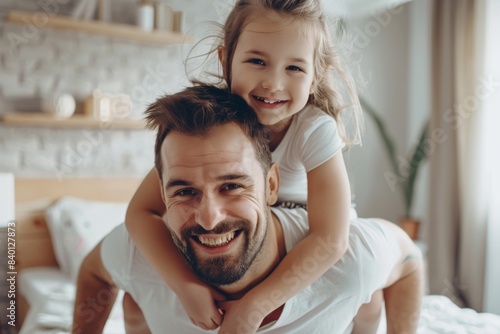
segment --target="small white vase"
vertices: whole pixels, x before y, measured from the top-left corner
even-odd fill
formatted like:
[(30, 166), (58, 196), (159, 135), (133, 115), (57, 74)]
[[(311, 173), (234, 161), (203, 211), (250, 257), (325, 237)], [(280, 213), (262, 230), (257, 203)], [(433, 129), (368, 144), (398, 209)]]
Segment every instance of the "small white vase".
[(48, 113), (58, 118), (67, 118), (71, 117), (74, 113), (76, 109), (76, 102), (73, 96), (69, 94), (65, 93), (59, 94), (52, 94), (46, 97), (42, 101), (42, 110), (46, 113)]

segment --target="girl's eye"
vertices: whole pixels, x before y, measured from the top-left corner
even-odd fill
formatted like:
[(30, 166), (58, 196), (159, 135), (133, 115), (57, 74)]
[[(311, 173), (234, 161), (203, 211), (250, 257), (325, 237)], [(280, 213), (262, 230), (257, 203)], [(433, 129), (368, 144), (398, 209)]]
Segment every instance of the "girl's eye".
[(303, 71), (302, 69), (296, 66), (295, 66), (291, 65), (293, 66), (288, 66), (287, 69), (293, 71)]
[(252, 64), (261, 65), (265, 65), (264, 61), (260, 59), (255, 58), (253, 59), (249, 59), (248, 62)]

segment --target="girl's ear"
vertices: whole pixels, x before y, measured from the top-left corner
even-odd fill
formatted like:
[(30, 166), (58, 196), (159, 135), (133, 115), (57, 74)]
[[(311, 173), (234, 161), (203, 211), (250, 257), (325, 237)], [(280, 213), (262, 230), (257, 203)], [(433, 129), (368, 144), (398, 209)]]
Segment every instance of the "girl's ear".
[(268, 205), (272, 205), (276, 203), (278, 199), (279, 181), (279, 170), (277, 164), (273, 163), (270, 167), (270, 168), (267, 175), (267, 194), (266, 202)]
[(226, 57), (227, 53), (226, 52), (226, 48), (223, 46), (219, 46), (218, 49), (218, 57), (221, 64), (222, 69), (223, 73), (223, 77), (227, 82), (226, 71), (226, 67), (227, 61)]
[(311, 95), (315, 92), (316, 86), (315, 82), (316, 82), (314, 79), (312, 83), (311, 83), (309, 95)]

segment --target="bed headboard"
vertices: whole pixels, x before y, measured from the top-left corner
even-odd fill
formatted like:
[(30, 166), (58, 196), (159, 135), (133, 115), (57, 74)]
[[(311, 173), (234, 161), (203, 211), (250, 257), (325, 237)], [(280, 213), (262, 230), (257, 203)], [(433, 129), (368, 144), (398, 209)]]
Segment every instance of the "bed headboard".
[(57, 266), (50, 236), (44, 214), (46, 208), (60, 198), (64, 196), (72, 196), (90, 200), (116, 202), (128, 202), (138, 187), (142, 179), (134, 177), (120, 178), (111, 177), (107, 178), (74, 178), (70, 179), (44, 178), (15, 178), (16, 225), (16, 270), (20, 271), (24, 268), (38, 266)]

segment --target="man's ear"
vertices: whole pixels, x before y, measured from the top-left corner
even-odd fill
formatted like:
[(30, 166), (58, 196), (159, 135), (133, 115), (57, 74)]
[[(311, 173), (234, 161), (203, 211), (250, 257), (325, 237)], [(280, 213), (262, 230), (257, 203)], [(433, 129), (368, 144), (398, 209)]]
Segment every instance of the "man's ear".
[(161, 195), (163, 203), (167, 203), (165, 201), (165, 197), (163, 183), (162, 177), (159, 178), (159, 183)]
[(223, 77), (227, 82), (228, 78), (225, 76), (227, 75), (226, 71), (227, 59), (226, 54), (227, 56), (226, 48), (223, 46), (219, 46), (218, 49), (218, 56), (222, 69), (223, 73)]
[(276, 203), (278, 199), (279, 183), (279, 172), (278, 165), (274, 163), (272, 163), (268, 172), (267, 177), (266, 185), (267, 193), (266, 203), (269, 205), (272, 205)]

